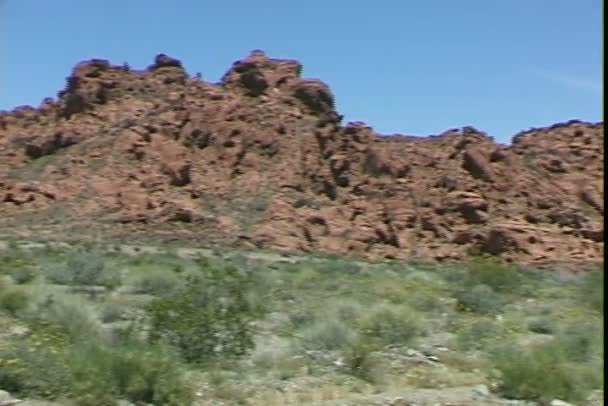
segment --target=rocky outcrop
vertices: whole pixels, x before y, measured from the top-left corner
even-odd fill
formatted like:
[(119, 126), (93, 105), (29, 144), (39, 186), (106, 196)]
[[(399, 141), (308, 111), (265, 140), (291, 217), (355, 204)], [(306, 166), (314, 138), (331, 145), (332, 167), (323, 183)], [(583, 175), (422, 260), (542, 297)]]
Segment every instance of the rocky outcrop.
[(247, 58), (238, 61), (234, 63), (232, 68), (226, 73), (222, 79), (222, 83), (224, 87), (242, 91), (251, 96), (257, 96), (262, 94), (268, 90), (276, 89), (277, 90), (291, 87), (295, 83), (299, 83), (302, 69), (302, 65), (298, 61), (292, 60), (269, 59), (264, 52), (260, 50), (253, 50)]
[(462, 259), (470, 255), (489, 254), (511, 261), (541, 264), (556, 261), (600, 261), (603, 254), (603, 125), (574, 121), (518, 133), (510, 145), (497, 145), (488, 135), (470, 126), (425, 138), (401, 135), (385, 137), (362, 122), (342, 123), (330, 88), (320, 80), (301, 78), (302, 65), (296, 60), (271, 58), (258, 49), (232, 65), (218, 85), (189, 77), (179, 60), (160, 53), (144, 71), (98, 59), (77, 64), (56, 100), (46, 99), (36, 108), (27, 106), (0, 113), (0, 232), (20, 231), (60, 239), (67, 228), (132, 240), (154, 238), (177, 240), (356, 255), (371, 258), (414, 258), (444, 261)]
[(463, 168), (467, 170), (473, 177), (484, 180), (490, 182), (494, 181), (494, 175), (492, 170), (487, 159), (479, 152), (473, 149), (469, 149), (464, 152), (463, 157)]

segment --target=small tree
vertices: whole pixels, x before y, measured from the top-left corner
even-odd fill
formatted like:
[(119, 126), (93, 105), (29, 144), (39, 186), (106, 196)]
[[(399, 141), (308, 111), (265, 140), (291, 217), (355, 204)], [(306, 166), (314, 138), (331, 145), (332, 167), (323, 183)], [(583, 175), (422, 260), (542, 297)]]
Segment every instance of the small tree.
[(253, 334), (251, 323), (256, 311), (249, 303), (244, 294), (251, 282), (251, 275), (232, 267), (220, 267), (212, 266), (205, 269), (199, 264), (201, 272), (188, 277), (186, 286), (170, 296), (156, 300), (145, 309), (150, 321), (149, 340), (154, 341), (164, 341), (177, 348), (187, 362), (201, 363), (217, 357), (236, 357), (246, 354), (253, 346)]

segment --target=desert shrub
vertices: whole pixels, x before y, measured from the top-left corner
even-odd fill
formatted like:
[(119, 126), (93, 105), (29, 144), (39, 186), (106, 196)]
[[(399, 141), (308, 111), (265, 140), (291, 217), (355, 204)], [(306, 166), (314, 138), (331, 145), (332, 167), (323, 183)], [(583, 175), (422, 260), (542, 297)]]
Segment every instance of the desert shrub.
[(581, 401), (586, 398), (593, 389), (599, 388), (603, 381), (603, 377), (594, 364), (570, 362), (563, 350), (562, 343), (558, 340), (553, 340), (548, 342), (534, 345), (528, 349), (510, 345), (493, 352), (492, 357), (493, 365), (500, 373), (500, 391), (502, 395), (509, 398), (534, 400), (546, 404), (551, 400), (556, 398), (568, 401)]
[[(457, 387), (476, 384), (480, 381), (478, 375), (474, 373), (468, 373), (461, 371), (455, 373), (449, 370), (438, 368), (430, 368), (422, 366), (414, 366), (408, 374), (407, 381), (407, 385), (419, 388), (426, 388), (431, 389)], [(463, 406), (465, 403), (461, 403)]]
[(265, 369), (271, 369), (282, 360), (291, 357), (294, 352), (289, 341), (275, 336), (270, 337), (264, 337), (264, 339), (256, 343), (255, 347), (251, 355), (251, 358), (254, 364), (259, 367)]
[(20, 289), (8, 289), (3, 292), (0, 291), (0, 309), (5, 311), (12, 316), (17, 316), (19, 312), (23, 310), (28, 306), (29, 302), (29, 298), (26, 292)]
[(8, 278), (4, 277), (0, 275), (0, 294), (5, 291), (11, 288), (13, 285), (12, 281)]
[(16, 283), (20, 284), (24, 284), (30, 282), (35, 279), (38, 274), (37, 270), (33, 267), (24, 267), (26, 268), (17, 269), (10, 271), (9, 274)]
[(46, 282), (49, 283), (61, 285), (68, 285), (70, 280), (69, 276), (65, 269), (65, 264), (61, 263), (61, 264), (52, 263), (54, 264), (48, 264), (43, 268), (43, 272)]
[(138, 293), (157, 295), (169, 294), (178, 287), (180, 282), (176, 274), (157, 269), (153, 269), (148, 271), (147, 271), (134, 280), (133, 285), (134, 290)]
[(114, 302), (108, 302), (103, 304), (103, 306), (101, 309), (99, 317), (102, 322), (107, 323), (115, 322), (123, 319), (126, 311), (127, 310), (125, 305), (120, 303)]
[(565, 356), (570, 360), (576, 362), (584, 362), (592, 360), (594, 356), (603, 358), (603, 321), (599, 320), (580, 320), (568, 324), (561, 329), (557, 334), (556, 344), (560, 347)]
[(78, 252), (69, 255), (65, 263), (50, 267), (47, 271), (46, 276), (48, 280), (54, 283), (64, 285), (84, 285), (88, 286), (97, 285), (105, 286), (109, 288), (113, 288), (120, 285), (120, 275), (116, 272), (107, 268), (103, 256), (94, 251), (88, 252)]
[(17, 284), (24, 284), (30, 282), (37, 276), (37, 270), (33, 261), (29, 258), (19, 254), (15, 254), (11, 255), (4, 255), (0, 257), (0, 275), (3, 274), (9, 275)]
[(350, 324), (354, 324), (357, 319), (361, 318), (365, 311), (365, 308), (358, 300), (345, 298), (343, 299), (336, 299), (331, 301), (325, 306), (323, 306), (324, 310), (327, 309), (331, 309), (331, 313), (338, 319)]
[(323, 278), (320, 272), (314, 269), (308, 267), (304, 267), (296, 271), (295, 275), (291, 279), (291, 283), (293, 288), (299, 289), (303, 289), (312, 288), (319, 285)]
[(459, 310), (490, 314), (495, 313), (501, 310), (505, 303), (505, 299), (490, 286), (481, 284), (456, 292), (454, 296), (457, 300), (457, 306)]
[(288, 312), (289, 324), (292, 330), (296, 330), (302, 328), (307, 325), (311, 324), (317, 316), (314, 311), (311, 307), (301, 303), (291, 307), (286, 311)]
[(69, 284), (80, 285), (96, 285), (99, 279), (102, 277), (105, 270), (105, 261), (101, 255), (91, 252), (81, 252), (67, 258), (66, 266), (69, 277)]
[(585, 275), (585, 279), (580, 290), (580, 296), (583, 302), (588, 304), (594, 309), (602, 314), (604, 311), (604, 272), (603, 265), (590, 271)]
[(405, 304), (417, 310), (425, 312), (438, 311), (444, 306), (441, 300), (442, 293), (441, 286), (443, 281), (430, 271), (428, 275), (421, 271), (417, 270), (407, 275), (404, 280), (398, 282), (395, 276), (388, 278), (383, 284), (375, 283), (382, 289), (380, 294), (390, 302), (396, 304)]
[(69, 391), (70, 378), (66, 366), (64, 355), (66, 341), (63, 334), (47, 324), (39, 324), (32, 327), (32, 331), (28, 336), (3, 339), (0, 345), (0, 387), (12, 393), (33, 397), (54, 398)]
[[(138, 255), (130, 257), (126, 262), (127, 266), (141, 267), (154, 266), (169, 269), (183, 271), (190, 263), (190, 261), (178, 257), (175, 252), (170, 255), (165, 254), (145, 253), (141, 253)], [(202, 259), (198, 259), (199, 263)]]
[(555, 329), (554, 323), (552, 319), (548, 317), (537, 317), (528, 321), (527, 326), (529, 331), (540, 334), (550, 334), (554, 333)]
[(361, 273), (361, 266), (353, 261), (351, 261), (337, 257), (332, 258), (328, 258), (324, 260), (315, 266), (315, 268), (318, 272), (322, 274), (347, 275), (355, 275)]
[(520, 291), (524, 285), (524, 276), (523, 272), (512, 265), (493, 258), (476, 258), (467, 264), (468, 272), (463, 282), (466, 287), (473, 287), (479, 285), (484, 285), (489, 286), (493, 290), (499, 292), (504, 292), (515, 293)]
[(426, 294), (422, 293), (416, 293), (412, 294), (408, 300), (409, 305), (414, 309), (423, 312), (436, 312), (441, 310), (444, 306), (439, 295), (428, 292)]
[(356, 339), (356, 332), (350, 325), (345, 322), (334, 317), (326, 317), (314, 321), (300, 330), (297, 335), (301, 339), (304, 346), (308, 348), (319, 350), (337, 350), (345, 348)]
[(383, 345), (395, 344), (402, 345), (406, 345), (415, 337), (422, 333), (422, 325), (418, 314), (410, 308), (402, 305), (400, 306), (383, 303), (371, 308), (367, 314), (365, 314), (359, 322), (359, 328), (362, 334), (370, 340)]
[(146, 307), (146, 312), (149, 319), (149, 337), (152, 342), (166, 342), (178, 349), (187, 362), (205, 362), (217, 357), (229, 358), (243, 355), (249, 351), (253, 345), (253, 328), (251, 322), (258, 313), (258, 309), (253, 308), (243, 295), (250, 285), (251, 275), (232, 267), (209, 266), (201, 268), (199, 274), (188, 276), (186, 285), (174, 294), (156, 300)]
[(247, 405), (253, 396), (251, 385), (243, 385), (243, 377), (238, 374), (237, 372), (228, 370), (211, 370), (207, 377), (208, 384), (213, 394), (213, 398), (222, 400), (217, 404)]
[(377, 346), (362, 337), (350, 343), (344, 352), (344, 368), (346, 373), (364, 381), (377, 385), (384, 383), (386, 379), (386, 370), (379, 355), (375, 351)]
[(181, 367), (175, 356), (161, 347), (134, 345), (124, 345), (116, 348), (82, 343), (72, 348), (69, 354), (69, 362), (68, 366), (72, 382), (72, 395), (79, 405), (90, 406), (101, 406), (109, 404), (115, 404), (118, 399), (125, 399), (131, 402), (180, 406), (191, 404), (192, 400), (192, 391), (184, 377)]
[(283, 380), (291, 378), (297, 375), (305, 365), (305, 360), (301, 357), (296, 357), (293, 344), (290, 340), (274, 337), (270, 337), (263, 340), (257, 341), (255, 347), (251, 355), (251, 359), (254, 365), (263, 371), (271, 373), (279, 379)]
[(170, 405), (191, 405), (192, 395), (188, 382), (184, 378), (183, 371), (175, 355), (163, 348), (144, 344), (123, 342), (118, 346), (112, 347), (97, 341), (72, 343), (70, 338), (61, 329), (49, 323), (39, 323), (34, 326), (31, 334), (26, 337), (4, 342), (0, 349), (0, 386), (14, 393), (29, 397), (38, 397), (50, 399), (65, 398), (74, 400), (78, 405), (91, 406), (115, 405), (121, 399), (136, 402)]
[(443, 364), (460, 372), (471, 372), (485, 370), (489, 369), (488, 365), (489, 363), (488, 359), (484, 357), (473, 356), (469, 353), (465, 351), (446, 351), (441, 354), (440, 359)]
[(95, 311), (89, 303), (76, 297), (58, 295), (50, 297), (39, 309), (39, 314), (36, 315), (36, 321), (46, 323), (51, 325), (68, 339), (72, 341), (98, 341), (101, 337), (101, 328)]
[(502, 335), (504, 331), (503, 327), (498, 324), (494, 321), (490, 319), (479, 319), (463, 325), (457, 332), (457, 342), (459, 347), (464, 350), (473, 350), (482, 349)]
[(452, 286), (457, 286), (461, 285), (465, 281), (466, 281), (469, 276), (469, 272), (466, 266), (461, 265), (455, 266), (457, 265), (453, 265), (445, 268), (442, 274), (443, 279), (447, 282)]

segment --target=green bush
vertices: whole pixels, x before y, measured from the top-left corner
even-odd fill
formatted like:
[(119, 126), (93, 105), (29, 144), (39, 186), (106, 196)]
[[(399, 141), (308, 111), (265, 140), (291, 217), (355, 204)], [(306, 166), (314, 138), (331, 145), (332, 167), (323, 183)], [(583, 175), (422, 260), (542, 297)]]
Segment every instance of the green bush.
[(33, 280), (37, 274), (37, 270), (33, 261), (29, 258), (19, 254), (5, 255), (0, 258), (0, 274), (7, 274), (18, 284), (24, 284)]
[(12, 316), (17, 316), (19, 312), (23, 310), (28, 306), (29, 302), (29, 298), (27, 294), (23, 291), (19, 289), (13, 289), (0, 293), (0, 308), (8, 313)]
[(14, 270), (11, 272), (9, 274), (16, 283), (21, 284), (25, 284), (35, 279), (38, 274), (37, 270), (33, 267), (21, 268), (23, 269)]
[(559, 331), (557, 335), (557, 342), (568, 359), (575, 362), (583, 362), (590, 361), (595, 356), (603, 358), (603, 321), (599, 320), (595, 321), (591, 320), (581, 320), (569, 324)]
[(421, 312), (438, 312), (442, 310), (444, 306), (441, 300), (440, 296), (433, 292), (421, 292), (417, 293), (411, 294), (407, 301), (412, 308)]
[(192, 404), (192, 390), (184, 378), (180, 365), (172, 354), (161, 347), (156, 347), (125, 345), (115, 348), (86, 344), (81, 344), (70, 350), (68, 366), (72, 380), (73, 394), (79, 405), (90, 406), (103, 406), (109, 404), (115, 404), (118, 399), (125, 399), (131, 402), (150, 404), (182, 406)]
[(289, 306), (286, 310), (289, 320), (289, 325), (291, 330), (295, 330), (303, 328), (308, 325), (314, 322), (314, 321), (317, 316), (312, 308), (303, 303), (299, 302), (293, 306)]
[(85, 252), (81, 253), (78, 253), (69, 257), (66, 263), (66, 267), (69, 275), (69, 284), (78, 285), (97, 285), (99, 280), (101, 280), (105, 270), (105, 262), (102, 256), (96, 253), (90, 252)]
[(515, 293), (520, 291), (524, 285), (524, 276), (523, 272), (512, 265), (495, 258), (476, 258), (467, 264), (468, 273), (463, 282), (466, 287), (473, 287), (479, 285), (484, 285), (489, 286), (493, 291), (502, 292)]
[(253, 347), (253, 335), (252, 320), (257, 314), (256, 309), (251, 306), (244, 295), (251, 283), (251, 275), (232, 267), (207, 266), (201, 268), (199, 274), (189, 276), (185, 287), (177, 290), (175, 294), (155, 300), (145, 309), (149, 320), (149, 337), (152, 342), (167, 342), (178, 349), (186, 361), (200, 363), (219, 357), (225, 358), (242, 356)]
[(365, 314), (359, 322), (359, 328), (362, 334), (370, 340), (383, 345), (397, 344), (398, 345), (406, 345), (415, 337), (422, 333), (420, 319), (417, 313), (409, 307), (402, 305), (400, 306), (382, 303), (373, 307)]
[(350, 345), (356, 338), (356, 333), (354, 329), (344, 321), (331, 317), (314, 320), (313, 324), (308, 325), (301, 329), (297, 336), (301, 338), (303, 343), (306, 348), (311, 348), (317, 350), (337, 350), (342, 349)]
[(480, 319), (467, 324), (458, 330), (457, 335), (457, 341), (460, 348), (466, 351), (469, 350), (477, 350), (485, 347), (504, 333), (504, 328), (491, 319)]
[(69, 393), (70, 379), (65, 360), (64, 354), (66, 342), (64, 336), (51, 326), (44, 324), (32, 326), (32, 332), (24, 337), (18, 337), (3, 339), (0, 348), (0, 388), (21, 396), (48, 398), (53, 399), (60, 395)]
[(354, 324), (365, 313), (366, 309), (360, 302), (354, 299), (335, 299), (323, 306), (323, 310), (331, 309), (331, 313), (340, 320), (350, 324)]
[(346, 260), (342, 258), (337, 257), (335, 258), (328, 258), (319, 263), (314, 267), (319, 273), (324, 274), (335, 275), (340, 276), (361, 274), (361, 266), (353, 261)]
[(585, 279), (581, 291), (581, 295), (582, 301), (590, 305), (594, 309), (603, 315), (604, 311), (604, 273), (603, 265), (592, 270), (585, 275)]
[(153, 295), (164, 295), (169, 294), (177, 288), (180, 282), (176, 274), (161, 270), (153, 269), (154, 270), (147, 271), (133, 282), (133, 286), (136, 292)]
[(292, 378), (302, 371), (305, 366), (305, 359), (295, 356), (294, 348), (290, 340), (276, 337), (268, 337), (257, 342), (255, 347), (251, 355), (251, 359), (254, 366), (265, 373), (270, 372), (276, 377), (281, 380)]
[(120, 399), (138, 403), (181, 406), (192, 404), (192, 391), (184, 376), (183, 371), (175, 355), (161, 347), (135, 343), (123, 342), (113, 347), (97, 341), (73, 343), (62, 331), (47, 323), (35, 325), (29, 336), (4, 342), (0, 349), (0, 387), (21, 396), (54, 399), (70, 399), (83, 406), (97, 406), (116, 405)]
[(457, 300), (457, 306), (459, 310), (466, 311), (489, 314), (496, 313), (501, 310), (505, 303), (504, 298), (491, 287), (483, 284), (479, 284), (456, 293), (455, 297)]
[(47, 270), (47, 279), (52, 282), (60, 285), (93, 286), (101, 285), (110, 288), (114, 288), (120, 285), (120, 275), (116, 272), (106, 268), (105, 261), (102, 255), (94, 251), (89, 252), (78, 252), (70, 255), (64, 264), (52, 267)]
[(347, 373), (362, 380), (376, 385), (383, 384), (386, 379), (386, 370), (379, 355), (375, 352), (376, 346), (365, 339), (359, 339), (352, 342), (346, 349), (344, 353), (344, 367)]
[(53, 326), (64, 335), (68, 339), (72, 341), (99, 341), (101, 338), (101, 327), (94, 309), (88, 302), (75, 297), (58, 295), (50, 297), (44, 305), (39, 310), (39, 314), (36, 315), (36, 320)]
[(548, 317), (537, 317), (528, 321), (527, 325), (529, 331), (539, 334), (550, 334), (554, 333), (555, 329), (553, 320)]
[(126, 312), (126, 305), (120, 303), (114, 302), (108, 302), (103, 305), (100, 315), (100, 320), (105, 323), (109, 323), (121, 320), (123, 319)]
[(13, 285), (12, 281), (8, 278), (6, 278), (2, 276), (0, 276), (0, 294), (8, 289), (10, 289)]
[(546, 404), (554, 398), (575, 402), (584, 400), (592, 390), (597, 389), (603, 384), (603, 374), (596, 364), (572, 362), (564, 351), (562, 343), (557, 339), (544, 343), (535, 345), (529, 348), (522, 348), (518, 346), (510, 346), (502, 348), (492, 354), (493, 367), (500, 372), (500, 391), (502, 395), (509, 398), (533, 400)]
[(297, 269), (296, 273), (289, 279), (294, 289), (307, 289), (319, 286), (323, 279), (323, 275), (315, 269), (307, 267)]

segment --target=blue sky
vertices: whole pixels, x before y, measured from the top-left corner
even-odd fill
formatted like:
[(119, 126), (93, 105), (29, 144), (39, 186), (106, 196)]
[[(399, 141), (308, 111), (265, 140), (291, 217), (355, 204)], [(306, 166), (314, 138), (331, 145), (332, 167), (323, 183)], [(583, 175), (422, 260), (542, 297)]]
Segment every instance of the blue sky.
[(234, 61), (245, 56), (253, 49), (263, 49), (272, 57), (298, 58), (304, 65), (304, 76), (321, 79), (330, 85), (336, 97), (337, 108), (347, 121), (365, 121), (383, 134), (431, 135), (452, 128), (470, 125), (487, 132), (501, 142), (508, 142), (517, 131), (572, 119), (602, 121), (602, 2), (598, 0), (377, 0), (373, 1), (311, 0), (300, 2), (261, 0), (204, 1), (200, 0), (115, 0), (93, 1), (57, 0), (0, 0), (0, 109), (10, 109), (23, 104), (37, 105), (43, 97), (56, 96), (76, 62), (92, 58), (105, 58), (119, 65), (125, 62), (138, 69), (146, 67), (157, 53), (164, 53), (182, 60), (190, 75), (201, 72), (205, 80), (216, 82)]

